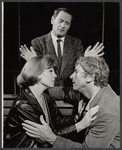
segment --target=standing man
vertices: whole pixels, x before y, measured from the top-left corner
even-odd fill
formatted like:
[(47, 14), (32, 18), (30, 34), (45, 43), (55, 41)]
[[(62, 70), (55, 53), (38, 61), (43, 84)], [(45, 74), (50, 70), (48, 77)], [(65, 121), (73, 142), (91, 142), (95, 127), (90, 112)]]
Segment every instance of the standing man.
[(89, 57), (80, 57), (76, 64), (75, 70), (71, 77), (73, 84), (73, 89), (78, 91), (84, 94), (89, 100), (88, 104), (86, 106), (84, 111), (87, 111), (93, 107), (97, 105), (99, 106), (99, 112), (97, 113), (97, 117), (87, 129), (85, 133), (85, 139), (82, 143), (74, 142), (68, 139), (62, 138), (64, 137), (57, 136), (53, 133), (51, 129), (43, 119), (41, 119), (42, 125), (33, 123), (29, 121), (26, 121), (23, 125), (26, 130), (27, 130), (27, 134), (35, 138), (39, 138), (39, 139), (43, 138), (47, 141), (53, 145), (53, 148), (120, 148), (120, 99), (108, 84), (109, 68), (104, 59), (103, 58)]
[(21, 46), (20, 50), (21, 54), (21, 57), (25, 59), (26, 60), (28, 60), (37, 55), (42, 55), (47, 54), (51, 55), (54, 59), (56, 64), (56, 69), (55, 71), (57, 76), (55, 84), (57, 86), (70, 86), (73, 84), (72, 83), (69, 77), (73, 72), (76, 60), (77, 60), (79, 56), (101, 56), (105, 54), (101, 51), (104, 49), (103, 43), (99, 44), (99, 41), (91, 50), (91, 46), (88, 47), (84, 54), (83, 48), (81, 40), (76, 38), (69, 35), (67, 35), (67, 33), (70, 28), (71, 23), (72, 19), (72, 15), (70, 11), (66, 8), (59, 8), (55, 10), (53, 15), (51, 19), (52, 29), (52, 31), (47, 34), (32, 40), (31, 42), (32, 46), (29, 50), (26, 45), (22, 46)]

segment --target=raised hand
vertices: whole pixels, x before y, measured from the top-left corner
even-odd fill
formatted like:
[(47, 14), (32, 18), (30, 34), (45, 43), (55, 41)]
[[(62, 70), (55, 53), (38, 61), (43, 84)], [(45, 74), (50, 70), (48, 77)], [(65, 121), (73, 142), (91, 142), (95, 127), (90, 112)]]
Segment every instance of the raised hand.
[(83, 110), (85, 106), (85, 104), (83, 107), (83, 100), (81, 100), (80, 102), (79, 100), (78, 109), (78, 113), (75, 117), (76, 121), (77, 123), (77, 121), (81, 115)]
[(82, 120), (77, 123), (76, 122), (76, 126), (77, 132), (79, 132), (84, 129), (90, 126), (93, 121), (97, 118), (96, 114), (99, 110), (99, 106), (94, 106), (96, 107), (91, 108), (85, 115)]
[(39, 139), (40, 142), (49, 142), (50, 144), (54, 144), (53, 143), (56, 139), (57, 136), (53, 133), (51, 128), (50, 127), (44, 120), (43, 116), (40, 116), (40, 120), (42, 124), (43, 125), (39, 124), (38, 124), (28, 120), (25, 120), (24, 124), (23, 122), (22, 125), (24, 130), (26, 130), (26, 134), (30, 136), (31, 137)]
[(21, 53), (20, 56), (27, 61), (36, 56), (37, 56), (37, 55), (32, 46), (30, 47), (30, 51), (25, 44), (23, 45), (21, 45), (21, 47), (19, 49)]
[(97, 42), (93, 48), (91, 49), (92, 46), (89, 46), (86, 50), (84, 56), (85, 57), (86, 56), (99, 57), (104, 55), (103, 49), (104, 49), (103, 43), (101, 43)]

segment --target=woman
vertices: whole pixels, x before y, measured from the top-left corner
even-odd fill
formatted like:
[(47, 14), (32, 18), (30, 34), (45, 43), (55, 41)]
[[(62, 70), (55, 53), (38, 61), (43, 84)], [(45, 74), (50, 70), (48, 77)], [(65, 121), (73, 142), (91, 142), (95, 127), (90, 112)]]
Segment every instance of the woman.
[(21, 124), (25, 121), (23, 120), (28, 120), (41, 124), (40, 120), (40, 116), (43, 115), (45, 120), (50, 126), (54, 132), (54, 133), (66, 136), (70, 136), (74, 134), (76, 131), (76, 129), (74, 125), (75, 123), (75, 116), (63, 116), (56, 106), (55, 99), (49, 95), (47, 88), (48, 89), (55, 86), (54, 85), (56, 75), (54, 71), (55, 63), (54, 65), (54, 60), (49, 56), (39, 56), (33, 58), (26, 63), (17, 79), (18, 85), (21, 87), (22, 91), (18, 98), (14, 101), (7, 118), (5, 127), (4, 132), (4, 147), (8, 147), (9, 148), (11, 147), (16, 148), (14, 147), (21, 148), (36, 148), (51, 147), (51, 145), (42, 140), (40, 141), (31, 137), (26, 134)]

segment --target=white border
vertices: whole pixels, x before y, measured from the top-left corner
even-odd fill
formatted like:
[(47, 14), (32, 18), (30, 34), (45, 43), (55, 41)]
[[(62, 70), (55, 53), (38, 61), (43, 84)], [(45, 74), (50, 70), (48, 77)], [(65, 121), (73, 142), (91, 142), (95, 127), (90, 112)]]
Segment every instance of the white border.
[(2, 82), (1, 80), (2, 88), (2, 139), (1, 144), (2, 142), (2, 149), (3, 147), (3, 29), (4, 25), (3, 27), (4, 23), (4, 17), (3, 19), (4, 13), (3, 15), (4, 9), (4, 2), (2, 2), (2, 53), (1, 51), (2, 55)]

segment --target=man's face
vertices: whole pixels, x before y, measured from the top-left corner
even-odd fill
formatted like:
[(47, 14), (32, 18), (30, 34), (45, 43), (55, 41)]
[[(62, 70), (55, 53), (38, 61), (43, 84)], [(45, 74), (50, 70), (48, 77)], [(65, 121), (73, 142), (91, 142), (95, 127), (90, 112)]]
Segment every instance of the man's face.
[(87, 78), (84, 73), (84, 71), (80, 65), (76, 65), (78, 66), (76, 67), (74, 72), (70, 77), (72, 80), (73, 85), (73, 89), (81, 92), (83, 88), (84, 89), (86, 87), (87, 83)]
[(67, 33), (69, 29), (71, 24), (72, 16), (69, 14), (63, 11), (60, 11), (58, 15), (57, 15), (55, 19), (53, 15), (51, 21), (52, 26), (53, 24), (52, 29), (52, 33), (57, 37), (64, 37)]

